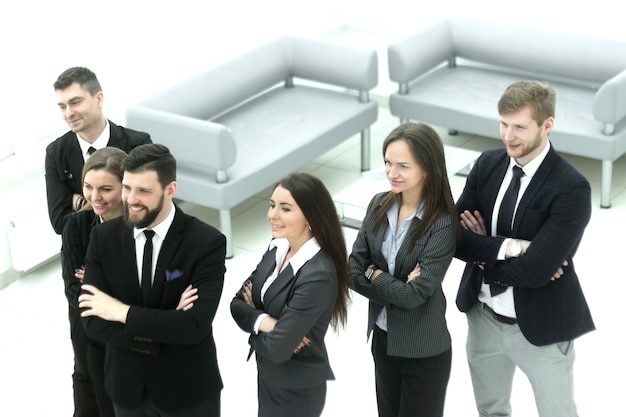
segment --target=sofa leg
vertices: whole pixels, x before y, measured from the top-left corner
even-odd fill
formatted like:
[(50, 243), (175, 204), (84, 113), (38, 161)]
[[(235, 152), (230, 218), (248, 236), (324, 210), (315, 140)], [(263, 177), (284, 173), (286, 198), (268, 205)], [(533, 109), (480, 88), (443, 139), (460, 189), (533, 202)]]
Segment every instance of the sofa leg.
[(611, 189), (613, 166), (613, 161), (603, 160), (602, 163), (602, 174), (601, 197), (601, 208), (611, 208)]
[(221, 232), (225, 235), (226, 239), (226, 259), (232, 259), (234, 255), (233, 247), (232, 230), (231, 215), (230, 210), (220, 210), (220, 226)]
[(448, 133), (450, 136), (454, 136), (458, 134), (458, 130), (454, 129), (448, 129)]
[(370, 170), (370, 156), (371, 148), (370, 131), (369, 127), (362, 130), (361, 133), (361, 170), (362, 172)]

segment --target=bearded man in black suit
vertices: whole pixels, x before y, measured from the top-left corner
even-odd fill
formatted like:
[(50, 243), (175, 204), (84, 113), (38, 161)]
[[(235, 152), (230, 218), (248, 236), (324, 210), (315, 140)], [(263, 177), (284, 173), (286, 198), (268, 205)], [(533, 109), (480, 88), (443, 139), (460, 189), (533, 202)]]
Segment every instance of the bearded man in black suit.
[[(226, 237), (216, 229), (185, 213), (172, 202), (177, 190), (176, 162), (166, 146), (157, 144), (141, 145), (132, 151), (122, 165), (124, 216), (100, 224), (92, 230), (87, 254), (83, 291), (78, 301), (88, 337), (106, 342), (105, 387), (113, 402), (117, 417), (144, 416), (192, 417), (201, 416), (219, 416), (222, 382), (217, 361), (212, 325), (222, 292), (225, 271)], [(189, 308), (177, 309), (181, 295), (191, 289), (196, 291)]]

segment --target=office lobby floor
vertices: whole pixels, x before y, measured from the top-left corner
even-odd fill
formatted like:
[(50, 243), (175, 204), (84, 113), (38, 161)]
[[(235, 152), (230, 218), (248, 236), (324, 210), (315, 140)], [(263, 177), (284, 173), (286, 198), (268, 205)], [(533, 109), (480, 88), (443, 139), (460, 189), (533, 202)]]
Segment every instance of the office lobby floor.
[[(23, 276), (0, 293), (0, 415), (28, 417), (71, 416), (73, 409), (71, 384), (72, 354), (59, 259), (55, 260)], [(597, 327), (595, 331), (576, 340), (575, 388), (580, 416), (602, 416), (623, 414), (622, 386), (614, 382), (626, 373), (626, 360), (619, 349), (623, 296), (626, 291), (626, 271), (620, 261), (624, 246), (621, 242), (626, 234), (626, 159), (622, 158), (615, 163), (613, 208), (599, 209), (600, 162), (566, 155), (590, 180), (593, 190), (593, 216), (574, 261)], [(225, 386), (222, 395), (222, 416), (256, 416), (256, 369), (254, 361), (246, 362), (248, 336), (240, 331), (230, 316), (229, 305), (233, 295), (255, 266), (270, 239), (270, 232), (265, 216), (270, 190), (266, 190), (234, 209), (234, 258), (227, 261), (227, 271), (222, 299), (214, 323), (219, 362)], [(367, 417), (376, 416), (373, 365), (366, 336), (367, 301), (356, 293), (350, 308), (347, 328), (336, 335), (330, 329), (327, 338), (328, 350), (337, 381), (329, 382), (324, 416), (331, 417), (349, 414)], [(445, 417), (476, 416), (464, 347), (466, 332), (465, 316), (456, 309), (454, 300), (463, 265), (455, 259), (447, 272), (443, 287), (448, 300), (447, 318), (453, 341), (453, 368), (447, 394)], [(340, 193), (360, 179), (359, 162), (359, 137), (355, 136), (301, 169), (320, 177), (333, 194)], [(381, 144), (385, 136), (399, 122), (388, 113), (385, 102), (381, 101), (379, 120), (372, 128), (372, 168), (382, 165)], [(536, 417), (531, 388), (523, 373), (517, 372), (513, 395), (513, 416)], [(446, 144), (479, 151), (499, 146), (499, 141), (462, 134), (449, 137), (445, 129), (438, 129)], [(215, 225), (219, 224), (217, 211), (181, 202), (183, 210)], [(465, 177), (456, 175), (450, 179), (456, 197), (463, 188)], [(349, 250), (356, 235), (355, 229), (344, 229)]]

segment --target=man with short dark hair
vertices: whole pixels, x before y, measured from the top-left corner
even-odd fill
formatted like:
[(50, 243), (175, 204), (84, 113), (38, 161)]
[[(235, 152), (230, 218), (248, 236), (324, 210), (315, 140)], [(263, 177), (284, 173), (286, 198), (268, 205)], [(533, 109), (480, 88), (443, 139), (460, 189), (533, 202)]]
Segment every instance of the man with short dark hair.
[(57, 234), (61, 234), (68, 215), (82, 207), (85, 203), (82, 193), (81, 174), (85, 160), (96, 150), (108, 146), (118, 147), (128, 153), (138, 145), (152, 143), (149, 134), (124, 128), (113, 123), (105, 118), (103, 112), (104, 95), (96, 75), (89, 69), (82, 67), (72, 67), (63, 72), (53, 85), (57, 96), (57, 101), (63, 117), (71, 130), (48, 145), (45, 160), (45, 173), (49, 215), (52, 226)]
[[(70, 131), (55, 140), (47, 146), (45, 160), (45, 176), (48, 211), (51, 224), (57, 234), (62, 234), (69, 215), (81, 209), (86, 202), (82, 194), (83, 185), (81, 181), (83, 167), (87, 159), (95, 150), (110, 146), (119, 148), (127, 153), (140, 144), (151, 143), (150, 135), (119, 126), (106, 119), (103, 113), (104, 96), (98, 79), (92, 71), (83, 67), (73, 67), (64, 71), (53, 85), (57, 98), (57, 102), (63, 117), (70, 127)], [(77, 302), (68, 298), (72, 347), (74, 352), (74, 367), (72, 376), (74, 403), (74, 417), (86, 417), (111, 415), (112, 410), (107, 411), (103, 406), (103, 401), (99, 401), (100, 409), (98, 413), (96, 397), (101, 398), (106, 396), (96, 374), (93, 379), (88, 368), (102, 368), (99, 364), (104, 358), (96, 358), (94, 351), (88, 349), (89, 341), (85, 340), (83, 327), (73, 306)], [(75, 278), (78, 284), (82, 278), (82, 270)]]
[[(88, 337), (107, 343), (107, 360), (105, 372), (105, 385), (114, 405), (116, 417), (149, 416), (188, 417), (205, 416), (219, 416), (222, 384), (217, 361), (212, 325), (222, 292), (225, 270), (226, 238), (217, 229), (183, 213), (172, 201), (177, 191), (176, 162), (166, 146), (155, 144), (136, 147), (122, 164), (124, 216), (103, 223), (92, 230), (87, 256), (83, 292), (78, 299)], [(190, 289), (198, 292), (189, 308), (176, 309), (182, 295)]]
[(467, 262), (457, 296), (457, 305), (461, 311), (466, 312), (469, 326), (466, 348), (479, 416), (511, 416), (510, 399), (515, 369), (522, 369), (532, 386), (539, 415), (543, 417), (577, 417), (573, 385), (574, 339), (594, 329), (594, 324), (574, 267), (573, 259), (591, 215), (591, 188), (584, 176), (555, 151), (548, 139), (554, 124), (556, 93), (551, 86), (534, 81), (522, 81), (510, 85), (499, 100), (500, 134), (506, 148), (486, 151), (480, 157), (468, 176), (465, 188), (457, 203), (462, 229), (462, 242), (457, 246), (456, 257)]

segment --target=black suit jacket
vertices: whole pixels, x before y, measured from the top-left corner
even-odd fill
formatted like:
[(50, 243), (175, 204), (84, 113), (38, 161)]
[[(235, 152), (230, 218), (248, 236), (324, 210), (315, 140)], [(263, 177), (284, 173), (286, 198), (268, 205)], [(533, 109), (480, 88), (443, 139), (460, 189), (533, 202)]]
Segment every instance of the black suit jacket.
[(68, 301), (70, 314), (70, 330), (72, 339), (86, 342), (87, 339), (80, 315), (78, 303), (78, 297), (81, 291), (81, 283), (75, 276), (75, 269), (85, 266), (85, 258), (87, 251), (91, 229), (100, 222), (98, 216), (91, 210), (79, 211), (68, 216), (62, 235), (62, 248), (61, 255), (62, 273), (65, 289), (65, 294)]
[[(218, 230), (176, 209), (175, 217), (158, 255), (152, 291), (148, 305), (144, 305), (138, 275), (133, 230), (125, 226), (122, 216), (93, 227), (87, 254), (84, 282), (93, 285), (124, 303), (130, 305), (126, 323), (111, 322), (95, 317), (83, 318), (88, 337), (107, 343), (105, 371), (105, 386), (114, 403), (126, 408), (133, 408), (139, 405), (146, 389), (152, 401), (163, 410), (175, 410), (216, 396), (222, 387), (212, 330), (212, 324), (222, 292), (225, 269), (226, 239)], [(176, 309), (182, 293), (189, 284), (198, 289), (199, 298), (188, 312)]]
[[(469, 311), (476, 302), (483, 278), (486, 283), (497, 281), (513, 287), (517, 319), (521, 330), (528, 341), (535, 345), (544, 345), (573, 339), (595, 328), (575, 270), (573, 259), (591, 215), (591, 190), (588, 181), (570, 164), (551, 148), (529, 184), (519, 203), (512, 228), (512, 237), (533, 241), (524, 255), (504, 261), (497, 261), (497, 254), (504, 238), (490, 236), (495, 201), (510, 160), (504, 149), (493, 150), (483, 153), (470, 173), (463, 192), (457, 203), (458, 212), (478, 210), (484, 218), (487, 228), (487, 237), (463, 230), (463, 243), (457, 247), (456, 257), (467, 262), (457, 296), (457, 305), (461, 311)], [(550, 281), (565, 259), (569, 263), (560, 279)]]
[[(324, 339), (330, 322), (338, 291), (335, 265), (331, 258), (322, 250), (305, 263), (295, 275), (290, 265), (283, 270), (269, 288), (261, 303), (261, 288), (276, 267), (276, 248), (265, 253), (261, 261), (248, 279), (253, 283), (252, 297), (257, 309), (245, 303), (241, 289), (231, 302), (231, 314), (241, 329), (251, 334), (249, 341), (256, 354), (258, 373), (274, 387), (296, 389), (315, 386), (334, 378), (330, 365)], [(267, 313), (278, 320), (273, 332), (254, 334), (254, 323), (261, 313)], [(311, 340), (311, 345), (304, 348), (297, 354), (293, 353), (305, 336)]]
[[(46, 149), (45, 168), (46, 189), (49, 215), (52, 226), (57, 234), (61, 234), (68, 216), (72, 211), (72, 194), (82, 194), (82, 187), (81, 178), (84, 161), (76, 133), (69, 131), (48, 145)], [(137, 146), (144, 144), (152, 143), (149, 134), (132, 130), (116, 125), (109, 120), (110, 132), (109, 146), (121, 149), (128, 153)]]

